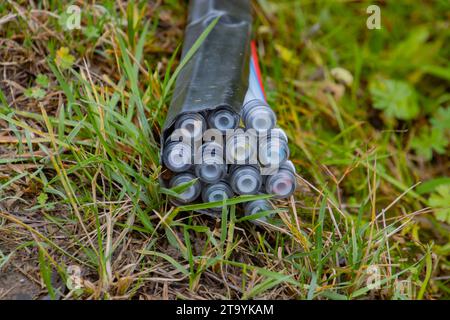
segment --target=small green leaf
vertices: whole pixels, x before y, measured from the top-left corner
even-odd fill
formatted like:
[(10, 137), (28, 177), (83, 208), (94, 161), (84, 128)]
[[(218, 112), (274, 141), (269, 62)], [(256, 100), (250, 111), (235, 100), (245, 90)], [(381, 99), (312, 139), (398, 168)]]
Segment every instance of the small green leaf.
[(35, 81), (37, 82), (35, 83), (41, 87), (46, 88), (49, 86), (49, 79), (46, 75), (42, 74), (38, 74)]
[(450, 107), (446, 107), (448, 108), (439, 108), (431, 119), (430, 121), (433, 127), (444, 131), (445, 130), (450, 130)]
[(382, 110), (388, 118), (394, 118), (402, 120), (410, 120), (416, 118), (419, 112), (419, 108), (416, 93), (413, 87), (403, 81), (382, 79), (373, 81), (370, 85), (370, 91), (374, 108)]
[(33, 88), (28, 88), (24, 91), (24, 95), (28, 98), (37, 99), (39, 100), (44, 98), (46, 95), (46, 91), (41, 88), (37, 87), (31, 87)]
[(64, 12), (60, 13), (58, 21), (59, 26), (64, 30), (68, 30), (67, 26), (67, 22), (69, 17), (68, 13)]
[(41, 192), (37, 198), (38, 203), (42, 206), (46, 206), (45, 205), (48, 199), (48, 195), (44, 192)]
[(83, 34), (89, 39), (95, 39), (99, 37), (100, 35), (99, 31), (97, 27), (93, 25), (89, 25), (83, 30)]
[(421, 156), (426, 160), (430, 160), (433, 155), (433, 151), (439, 154), (444, 154), (446, 151), (446, 147), (448, 144), (448, 140), (445, 138), (442, 130), (435, 128), (430, 129), (427, 127), (423, 127), (420, 132), (419, 135), (414, 137), (411, 142), (411, 146), (419, 156)]
[(71, 68), (73, 64), (75, 61), (75, 57), (71, 55), (68, 48), (66, 47), (61, 47), (56, 53), (55, 61), (56, 65), (60, 67), (62, 70)]
[(24, 91), (24, 95), (28, 98), (32, 98), (33, 96), (33, 88), (28, 88)]
[(435, 209), (435, 215), (437, 219), (446, 223), (450, 224), (450, 184), (445, 185), (441, 185), (436, 188), (436, 192), (431, 195), (429, 199), (429, 205)]

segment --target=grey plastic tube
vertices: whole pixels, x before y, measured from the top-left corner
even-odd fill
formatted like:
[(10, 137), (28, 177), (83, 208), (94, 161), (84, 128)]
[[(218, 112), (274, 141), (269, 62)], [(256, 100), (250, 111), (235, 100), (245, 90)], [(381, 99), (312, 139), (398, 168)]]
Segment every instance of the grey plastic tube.
[[(268, 200), (264, 199), (258, 199), (260, 200), (256, 200), (248, 202), (244, 204), (244, 211), (245, 215), (252, 215), (257, 213), (260, 212), (273, 210), (272, 206), (271, 205)], [(252, 222), (257, 223), (260, 221), (267, 221), (267, 217), (262, 217), (255, 220), (252, 220)], [(272, 214), (269, 216), (271, 217), (274, 215)]]

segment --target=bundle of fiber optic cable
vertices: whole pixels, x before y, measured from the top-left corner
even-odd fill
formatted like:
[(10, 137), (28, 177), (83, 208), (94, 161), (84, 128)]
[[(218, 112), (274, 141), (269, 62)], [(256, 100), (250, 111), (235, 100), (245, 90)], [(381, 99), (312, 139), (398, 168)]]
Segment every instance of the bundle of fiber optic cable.
[[(218, 17), (218, 22), (203, 41), (195, 53), (184, 66), (177, 79), (173, 96), (162, 132), (162, 154), (163, 171), (162, 178), (163, 184), (175, 189), (179, 186), (184, 190), (170, 199), (174, 205), (183, 205), (191, 203), (223, 203), (224, 200), (240, 195), (270, 194), (276, 199), (289, 198), (296, 189), (295, 168), (289, 158), (288, 138), (282, 129), (276, 127), (276, 115), (267, 103), (262, 81), (255, 44), (250, 41), (252, 20), (249, 0), (190, 0), (188, 23), (186, 28), (182, 54), (182, 59), (209, 24)], [(244, 203), (244, 213), (248, 215), (273, 210), (269, 201), (264, 198)], [(223, 205), (219, 204), (215, 207), (207, 210), (210, 215), (222, 210)]]

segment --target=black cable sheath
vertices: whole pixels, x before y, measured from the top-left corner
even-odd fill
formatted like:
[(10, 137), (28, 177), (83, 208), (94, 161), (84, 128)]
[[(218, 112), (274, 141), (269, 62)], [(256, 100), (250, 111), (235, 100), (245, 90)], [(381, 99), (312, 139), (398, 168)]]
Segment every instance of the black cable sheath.
[(220, 16), (219, 21), (205, 39), (194, 55), (184, 67), (177, 78), (172, 99), (163, 128), (162, 141), (165, 141), (173, 129), (173, 124), (179, 115), (190, 112), (201, 112), (215, 109), (219, 107), (227, 107), (239, 114), (240, 112), (248, 86), (249, 59), (250, 49), (251, 26), (252, 22), (250, 0), (191, 0), (189, 6), (188, 22), (185, 32), (182, 53), (183, 58), (200, 35), (215, 18)]

